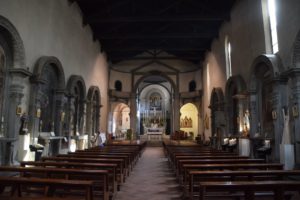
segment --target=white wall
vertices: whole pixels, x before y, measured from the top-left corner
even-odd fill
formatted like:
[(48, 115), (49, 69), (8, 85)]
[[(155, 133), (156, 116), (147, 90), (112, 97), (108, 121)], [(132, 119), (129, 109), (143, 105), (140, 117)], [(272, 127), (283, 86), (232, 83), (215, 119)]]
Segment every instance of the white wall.
[(115, 70), (110, 70), (110, 74), (109, 87), (111, 89), (115, 89), (115, 81), (119, 80), (120, 81), (122, 82), (122, 91), (125, 92), (131, 92), (131, 73), (121, 72), (119, 72)]
[[(66, 83), (71, 74), (81, 75), (85, 81), (87, 89), (92, 85), (99, 86), (101, 94), (101, 103), (103, 106), (101, 110), (101, 123), (100, 121), (101, 130), (106, 130), (107, 103), (108, 73), (106, 59), (104, 55), (100, 54), (100, 47), (98, 42), (93, 41), (91, 30), (89, 26), (82, 26), (82, 19), (80, 10), (75, 2), (71, 6), (67, 0), (2, 0), (0, 3), (0, 14), (9, 20), (16, 28), (20, 35), (25, 47), (26, 65), (32, 71), (35, 63), (40, 56), (54, 56), (58, 58), (62, 64), (65, 73)], [(25, 95), (25, 101), (28, 106), (28, 95)], [(25, 90), (28, 91), (28, 84)]]

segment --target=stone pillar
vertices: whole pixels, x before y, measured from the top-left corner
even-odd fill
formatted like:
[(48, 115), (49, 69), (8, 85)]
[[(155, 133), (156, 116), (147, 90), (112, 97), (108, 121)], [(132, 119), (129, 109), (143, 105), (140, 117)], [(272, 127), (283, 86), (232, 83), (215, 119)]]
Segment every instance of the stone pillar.
[[(249, 93), (249, 104), (250, 120), (250, 136), (251, 138), (254, 137), (254, 136), (257, 131), (258, 125), (259, 121), (258, 123), (257, 108), (257, 91), (254, 90), (250, 90)], [(253, 151), (252, 152), (253, 154)]]
[(82, 121), (80, 125), (81, 128), (80, 133), (82, 133), (82, 135), (85, 135), (87, 131), (86, 130), (86, 124), (87, 108), (87, 102), (85, 99), (82, 103), (83, 108), (82, 117)]
[(180, 130), (180, 113), (179, 94), (180, 93), (176, 92), (174, 94), (174, 106), (173, 104), (174, 110), (173, 110), (174, 112), (173, 114), (174, 118), (173, 124), (174, 130), (172, 131), (176, 130)]
[(74, 134), (74, 109), (75, 111), (74, 104), (74, 100), (75, 100), (73, 95), (69, 95), (68, 97), (68, 101), (67, 116), (66, 122), (67, 126), (68, 138), (68, 149), (70, 149), (71, 141), (72, 137)]
[(283, 129), (283, 121), (282, 111), (283, 105), (281, 99), (282, 101), (282, 97), (284, 90), (284, 86), (285, 82), (283, 82), (283, 80), (278, 79), (274, 79), (272, 85), (272, 94), (271, 98), (272, 104), (272, 113), (270, 113), (273, 117), (274, 135), (272, 139), (274, 140), (274, 147), (273, 145), (274, 151), (273, 149), (274, 154), (273, 157), (274, 161), (278, 162), (280, 159), (280, 145), (282, 137)]
[(291, 137), (294, 138), (294, 142), (292, 139), (292, 142), (295, 146), (295, 162), (297, 167), (299, 167), (300, 165), (300, 114), (299, 116), (300, 108), (300, 68), (293, 68), (289, 70), (287, 74), (288, 74), (292, 81), (292, 99), (290, 104), (292, 104), (294, 109), (294, 111), (298, 111), (298, 114), (299, 115), (295, 115), (296, 113), (289, 115), (292, 116), (293, 116), (294, 124), (294, 135)]
[(16, 110), (18, 106), (21, 106), (23, 96), (24, 96), (23, 90), (24, 88), (24, 78), (30, 75), (30, 74), (27, 70), (23, 69), (18, 69), (14, 68), (9, 70), (11, 77), (11, 83), (9, 87), (9, 102), (8, 107), (9, 105), (8, 111), (9, 109), (7, 120), (7, 132), (6, 136), (7, 138), (11, 138), (12, 140), (11, 142), (7, 143), (7, 159), (6, 164), (12, 165), (13, 164), (17, 164), (17, 156), (19, 135), (20, 121), (20, 116), (16, 114)]
[(136, 115), (137, 111), (136, 99), (136, 95), (135, 93), (131, 93), (130, 100), (130, 127), (132, 130), (133, 135), (133, 139), (135, 139), (136, 135), (135, 136), (137, 125), (137, 119)]

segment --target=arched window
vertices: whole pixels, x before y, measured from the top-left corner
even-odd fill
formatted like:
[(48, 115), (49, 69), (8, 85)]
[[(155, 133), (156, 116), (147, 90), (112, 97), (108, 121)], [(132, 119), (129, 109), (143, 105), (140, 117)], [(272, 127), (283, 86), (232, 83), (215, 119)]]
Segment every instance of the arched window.
[(269, 21), (270, 31), (271, 39), (272, 49), (274, 54), (278, 52), (279, 50), (277, 34), (277, 29), (276, 12), (276, 5), (275, 0), (268, 0), (268, 13)]
[(118, 91), (122, 91), (122, 82), (118, 80), (116, 81), (115, 82), (115, 90)]
[(196, 82), (193, 80), (189, 82), (189, 92), (192, 92), (196, 90)]
[(226, 64), (226, 78), (228, 79), (232, 76), (232, 72), (231, 57), (231, 50), (232, 50), (230, 41), (229, 40), (227, 35), (225, 38), (225, 48)]

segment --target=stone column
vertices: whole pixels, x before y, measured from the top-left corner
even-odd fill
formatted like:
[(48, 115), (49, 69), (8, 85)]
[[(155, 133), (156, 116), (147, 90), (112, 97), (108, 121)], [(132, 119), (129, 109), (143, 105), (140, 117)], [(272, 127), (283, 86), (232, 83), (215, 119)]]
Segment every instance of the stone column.
[(18, 149), (19, 130), (20, 126), (20, 116), (16, 114), (16, 110), (18, 106), (21, 106), (23, 96), (24, 96), (23, 90), (24, 88), (24, 78), (30, 75), (30, 74), (27, 70), (23, 69), (18, 69), (14, 68), (9, 70), (11, 77), (11, 83), (9, 87), (9, 102), (8, 107), (9, 105), (8, 111), (9, 109), (7, 120), (7, 132), (6, 136), (7, 138), (11, 138), (12, 140), (11, 142), (7, 143), (7, 151), (8, 149), (7, 156), (7, 164), (11, 165), (13, 164), (17, 164), (17, 157), (16, 157)]
[(74, 112), (75, 108), (74, 107), (74, 100), (75, 100), (73, 95), (69, 95), (68, 97), (68, 101), (67, 116), (66, 122), (67, 126), (68, 138), (68, 149), (70, 149), (71, 141), (72, 137), (74, 134), (74, 126), (73, 128), (74, 124)]
[(295, 145), (295, 162), (297, 167), (299, 167), (300, 165), (300, 114), (299, 116), (300, 108), (300, 68), (291, 68), (287, 73), (291, 79), (292, 81), (292, 99), (290, 104), (292, 104), (294, 109), (294, 111), (298, 111), (298, 115), (293, 115), (293, 113), (289, 116), (293, 116), (294, 124), (294, 136), (291, 137), (295, 140), (291, 142)]
[(284, 86), (285, 82), (282, 81), (284, 80), (278, 79), (274, 79), (272, 85), (272, 94), (271, 98), (272, 104), (272, 113), (269, 114), (273, 116), (274, 135), (272, 139), (274, 140), (274, 147), (273, 145), (274, 151), (273, 149), (274, 154), (273, 157), (274, 161), (278, 162), (280, 159), (280, 145), (282, 137), (283, 129), (283, 121), (282, 111), (283, 105), (281, 99), (282, 101), (282, 97), (284, 90)]
[[(88, 141), (92, 140), (91, 139), (92, 134), (93, 136), (92, 129), (92, 122), (93, 108), (92, 101), (88, 100), (86, 102), (86, 132), (88, 135)], [(91, 147), (92, 146), (90, 142), (88, 142), (88, 147)]]
[(180, 109), (179, 98), (179, 94), (180, 93), (176, 92), (174, 94), (174, 114), (173, 112), (174, 119), (173, 124), (174, 130), (179, 130), (180, 128)]
[(257, 91), (255, 90), (250, 90), (249, 93), (249, 104), (250, 120), (250, 137), (253, 138), (257, 130), (258, 125), (259, 121), (258, 123), (257, 108)]
[(133, 135), (133, 139), (136, 137), (135, 132), (136, 134), (137, 123), (137, 119), (136, 115), (137, 111), (136, 99), (136, 95), (135, 93), (131, 93), (130, 100), (130, 127), (132, 130)]

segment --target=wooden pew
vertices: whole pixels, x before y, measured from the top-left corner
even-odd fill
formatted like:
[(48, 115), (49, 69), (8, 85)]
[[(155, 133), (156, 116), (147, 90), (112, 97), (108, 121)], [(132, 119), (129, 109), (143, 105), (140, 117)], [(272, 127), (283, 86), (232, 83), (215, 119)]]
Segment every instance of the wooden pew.
[(252, 169), (259, 170), (282, 170), (283, 168), (283, 164), (275, 163), (244, 163), (230, 164), (227, 163), (223, 164), (183, 164), (183, 170), (181, 175), (182, 177), (182, 183), (187, 186), (189, 178), (188, 180), (189, 171), (196, 170), (203, 170), (201, 171), (210, 170), (235, 170), (233, 171), (240, 170), (248, 170)]
[(50, 179), (38, 178), (14, 177), (0, 176), (0, 186), (1, 187), (3, 192), (3, 188), (11, 187), (12, 191), (11, 196), (15, 195), (14, 194), (14, 191), (17, 191), (19, 197), (23, 196), (22, 191), (22, 187), (25, 186), (43, 186), (46, 188), (44, 196), (51, 196), (55, 195), (56, 191), (59, 189), (66, 189), (71, 190), (69, 189), (83, 190), (85, 195), (85, 200), (93, 200), (93, 187), (94, 181), (74, 180)]
[(72, 168), (77, 169), (94, 169), (98, 170), (102, 169), (104, 170), (108, 170), (109, 174), (109, 185), (108, 185), (110, 193), (114, 196), (117, 191), (117, 183), (119, 188), (121, 184), (121, 183), (117, 178), (116, 174), (117, 164), (113, 163), (82, 163), (74, 162), (76, 163), (68, 162), (49, 162), (29, 161), (23, 161), (19, 164), (23, 167), (28, 167), (37, 166), (46, 168), (47, 167), (51, 168), (55, 167), (56, 168), (64, 168), (68, 169)]
[(169, 163), (174, 169), (175, 171), (176, 169), (179, 164), (179, 160), (184, 160), (201, 159), (246, 159), (250, 157), (246, 156), (237, 156), (233, 155), (235, 156), (227, 155), (209, 155), (205, 156), (193, 155), (189, 156), (185, 155), (186, 156), (175, 156), (174, 161), (174, 163)]
[(89, 180), (94, 181), (94, 184), (97, 185), (97, 189), (100, 189), (100, 194), (103, 198), (105, 200), (109, 200), (109, 181), (108, 177), (109, 173), (108, 170), (95, 170), (79, 169), (53, 168), (31, 167), (9, 166), (0, 166), (0, 172), (15, 172), (20, 173), (20, 176), (24, 177), (28, 177), (47, 178), (62, 178), (68, 180)]
[[(226, 194), (230, 194), (227, 196), (233, 196), (233, 192), (242, 192), (245, 194), (237, 196), (244, 196), (246, 200), (254, 200), (256, 196), (256, 192), (273, 192), (273, 198), (271, 199), (277, 200), (281, 200), (285, 199), (285, 192), (289, 191), (296, 192), (300, 193), (300, 181), (229, 181), (231, 182), (225, 181), (221, 181), (219, 182), (201, 182), (199, 188), (200, 189), (199, 194), (199, 200), (209, 199), (209, 197), (216, 199), (216, 197), (221, 199), (225, 199)], [(224, 192), (219, 195), (215, 192)], [(213, 192), (212, 194), (209, 192)]]
[(182, 172), (183, 168), (184, 163), (185, 164), (235, 164), (250, 163), (254, 163), (252, 164), (259, 163), (263, 163), (266, 161), (263, 159), (192, 159), (190, 160), (178, 160), (178, 164), (175, 169), (176, 169), (176, 173), (178, 177)]
[(126, 167), (123, 159), (104, 158), (75, 158), (57, 157), (42, 157), (42, 161), (46, 161), (65, 162), (70, 162), (89, 163), (108, 163), (117, 164), (117, 176), (119, 180), (118, 181), (122, 184), (123, 184), (125, 180), (125, 176), (124, 169)]
[(55, 157), (68, 158), (82, 158), (103, 159), (122, 159), (124, 163), (124, 174), (127, 176), (129, 176), (130, 171), (132, 170), (132, 163), (129, 156), (123, 155), (98, 155), (80, 154), (60, 154)]
[(206, 182), (211, 181), (209, 182), (218, 181), (246, 181), (269, 180), (283, 180), (287, 178), (289, 177), (287, 176), (300, 176), (300, 170), (251, 170), (243, 171), (237, 170), (239, 171), (190, 171), (189, 174), (189, 184), (187, 188), (185, 184), (185, 195), (188, 195), (192, 200), (194, 197), (194, 190), (195, 188), (199, 188), (200, 182)]

